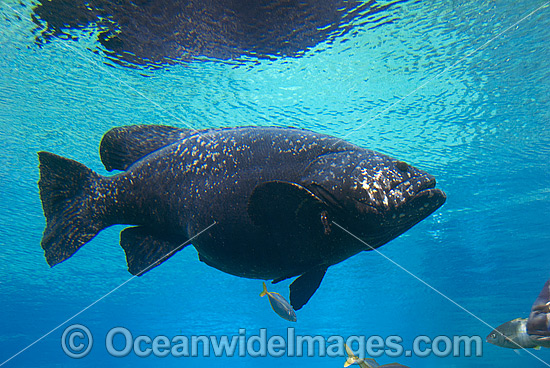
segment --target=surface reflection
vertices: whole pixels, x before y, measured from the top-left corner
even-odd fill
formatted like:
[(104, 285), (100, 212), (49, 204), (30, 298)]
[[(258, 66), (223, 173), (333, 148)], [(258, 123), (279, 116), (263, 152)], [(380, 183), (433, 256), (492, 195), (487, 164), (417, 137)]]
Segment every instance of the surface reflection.
[(274, 58), (280, 56), (299, 56), (319, 43), (349, 31), (353, 25), (387, 9), (400, 1), (389, 2), (333, 0), (308, 0), (302, 1), (280, 0), (196, 0), (183, 1), (165, 0), (123, 0), (119, 1), (97, 0), (88, 1), (56, 0), (51, 1), (41, 0), (34, 9), (33, 20), (38, 26), (36, 42), (40, 44), (48, 43), (54, 38), (77, 39), (73, 30), (88, 30), (95, 32), (104, 52), (115, 62), (128, 66), (134, 65), (175, 63), (179, 61), (200, 57), (231, 59), (242, 56), (262, 58)]

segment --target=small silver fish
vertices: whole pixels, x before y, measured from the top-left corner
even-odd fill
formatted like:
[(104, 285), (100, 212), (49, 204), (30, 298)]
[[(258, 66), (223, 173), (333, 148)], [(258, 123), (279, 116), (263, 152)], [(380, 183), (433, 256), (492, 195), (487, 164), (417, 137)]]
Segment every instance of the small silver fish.
[(358, 364), (362, 368), (409, 368), (409, 367), (396, 363), (392, 363), (383, 365), (379, 365), (374, 359), (370, 358), (365, 358), (363, 359), (356, 356), (347, 344), (344, 344), (348, 357), (345, 363), (344, 362), (344, 367), (347, 367), (353, 364)]
[(488, 335), (486, 339), (487, 342), (497, 346), (514, 349), (527, 348), (531, 348), (540, 349), (540, 347), (532, 340), (527, 332), (527, 318), (517, 318), (507, 322), (499, 326)]
[(297, 317), (295, 311), (285, 298), (278, 293), (272, 292), (267, 291), (267, 288), (265, 282), (263, 282), (263, 290), (260, 294), (261, 297), (267, 295), (271, 306), (274, 311), (282, 318), (292, 322), (297, 322)]

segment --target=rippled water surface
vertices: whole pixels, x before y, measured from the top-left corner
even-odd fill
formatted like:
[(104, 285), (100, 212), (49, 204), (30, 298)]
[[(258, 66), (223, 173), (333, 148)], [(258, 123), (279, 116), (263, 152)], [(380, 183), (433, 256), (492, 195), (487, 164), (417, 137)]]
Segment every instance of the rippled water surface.
[[(285, 334), (290, 326), (300, 335), (360, 335), (401, 336), (406, 350), (417, 336), (479, 335), (484, 339), (492, 327), (517, 317), (528, 317), (531, 305), (550, 274), (548, 256), (550, 233), (550, 9), (544, 1), (449, 1), (356, 3), (336, 21), (315, 23), (314, 36), (290, 49), (279, 50), (276, 37), (261, 53), (246, 43), (230, 53), (191, 55), (179, 59), (168, 53), (169, 64), (158, 58), (124, 58), (112, 44), (99, 43), (101, 28), (92, 23), (56, 34), (39, 42), (47, 22), (34, 15), (33, 4), (8, 1), (0, 3), (0, 194), (0, 364), (13, 356), (4, 366), (230, 366), (341, 367), (344, 357), (183, 357), (111, 358), (105, 348), (105, 336), (113, 327), (124, 326), (135, 336), (238, 335), (242, 327), (251, 335), (266, 327), (268, 335)], [(445, 205), (408, 232), (379, 249), (402, 269), (375, 252), (364, 252), (330, 268), (319, 290), (299, 314), (296, 325), (278, 318), (259, 295), (261, 282), (230, 276), (200, 263), (193, 247), (187, 247), (158, 268), (113, 290), (130, 278), (119, 242), (120, 225), (107, 229), (66, 262), (49, 269), (39, 243), (45, 223), (38, 193), (38, 151), (47, 150), (76, 160), (105, 175), (97, 150), (102, 135), (111, 127), (129, 124), (161, 124), (197, 128), (254, 125), (294, 126), (333, 135), (408, 162), (433, 174), (448, 197)], [(519, 353), (484, 343), (481, 357), (414, 357), (377, 357), (380, 364), (396, 361), (411, 367), (542, 367), (550, 365), (550, 349)], [(60, 347), (63, 329), (74, 322), (87, 326), (95, 337), (93, 350), (83, 359), (70, 359)], [(287, 280), (270, 288), (288, 296)], [(294, 46), (291, 32), (280, 36)], [(105, 297), (68, 322), (64, 322), (101, 298)]]

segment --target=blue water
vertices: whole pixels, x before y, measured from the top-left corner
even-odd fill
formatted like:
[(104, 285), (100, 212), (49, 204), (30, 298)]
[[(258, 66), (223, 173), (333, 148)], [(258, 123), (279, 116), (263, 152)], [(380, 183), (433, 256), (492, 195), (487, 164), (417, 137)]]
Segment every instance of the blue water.
[[(206, 60), (187, 62), (161, 69), (127, 69), (108, 61), (97, 47), (93, 32), (76, 31), (78, 41), (56, 39), (41, 47), (35, 46), (30, 7), (11, 0), (0, 3), (0, 194), (0, 364), (11, 358), (4, 366), (77, 367), (114, 366), (342, 367), (345, 357), (154, 357), (111, 357), (105, 346), (105, 336), (110, 329), (121, 325), (135, 336), (219, 335), (238, 336), (241, 328), (250, 336), (266, 327), (268, 336), (287, 334), (287, 327), (294, 327), (297, 335), (385, 336), (400, 335), (407, 350), (416, 336), (488, 335), (490, 328), (517, 317), (528, 317), (531, 305), (550, 274), (548, 255), (550, 241), (550, 8), (542, 1), (444, 1), (398, 3), (367, 21), (357, 21), (348, 32), (312, 48), (299, 57), (228, 61)], [(195, 250), (190, 246), (141, 278), (130, 279), (119, 237), (122, 226), (109, 227), (67, 261), (50, 269), (39, 246), (45, 222), (38, 193), (38, 151), (45, 150), (74, 159), (105, 175), (97, 150), (102, 135), (113, 126), (144, 123), (198, 128), (249, 125), (295, 126), (341, 137), (356, 144), (394, 156), (432, 173), (448, 197), (446, 204), (408, 232), (379, 249), (400, 267), (375, 252), (365, 252), (330, 268), (319, 290), (298, 315), (295, 325), (276, 316), (265, 298), (260, 298), (261, 282), (230, 276), (199, 262)], [(550, 362), (550, 349), (520, 353), (483, 343), (482, 357), (414, 357), (378, 357), (379, 364), (396, 361), (411, 367), (546, 367)], [(85, 325), (95, 337), (90, 355), (80, 359), (69, 358), (60, 347), (63, 330), (74, 322)], [(269, 289), (288, 296), (287, 280)]]

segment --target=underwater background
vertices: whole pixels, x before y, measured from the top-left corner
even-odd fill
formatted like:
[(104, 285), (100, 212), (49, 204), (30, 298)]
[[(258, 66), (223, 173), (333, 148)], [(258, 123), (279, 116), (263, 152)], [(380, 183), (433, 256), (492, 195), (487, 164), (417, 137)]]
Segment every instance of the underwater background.
[[(543, 1), (456, 1), (390, 2), (382, 11), (356, 17), (337, 27), (328, 38), (296, 55), (247, 56), (225, 60), (204, 57), (167, 65), (139, 65), (130, 68), (112, 61), (97, 43), (94, 28), (72, 30), (75, 37), (52, 38), (48, 43), (37, 45), (32, 3), (2, 1), (0, 7), (0, 366), (81, 367), (110, 366), (245, 367), (342, 367), (345, 357), (144, 357), (112, 357), (105, 348), (105, 336), (113, 327), (122, 326), (137, 336), (239, 335), (239, 328), (254, 336), (264, 327), (269, 335), (287, 335), (287, 327), (295, 327), (295, 335), (401, 336), (407, 350), (416, 336), (480, 336), (484, 340), (493, 327), (512, 319), (528, 316), (532, 304), (550, 274), (550, 16), (550, 7)], [(70, 259), (50, 269), (39, 246), (45, 223), (38, 191), (38, 151), (46, 150), (78, 161), (106, 176), (97, 152), (102, 135), (113, 126), (132, 124), (160, 124), (197, 128), (261, 125), (292, 126), (329, 134), (403, 160), (434, 175), (448, 200), (437, 212), (378, 250), (403, 268), (374, 252), (364, 252), (330, 268), (321, 286), (293, 323), (279, 318), (260, 295), (261, 282), (228, 275), (199, 262), (195, 249), (189, 246), (143, 277), (131, 279), (118, 238), (123, 225), (106, 229)], [(550, 367), (550, 349), (516, 352), (484, 343), (481, 356), (376, 357), (379, 364), (397, 362), (412, 367)], [(69, 358), (60, 348), (63, 329), (74, 323), (85, 325), (95, 337), (91, 353), (80, 359)], [(289, 280), (267, 287), (287, 297)]]

